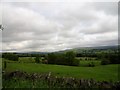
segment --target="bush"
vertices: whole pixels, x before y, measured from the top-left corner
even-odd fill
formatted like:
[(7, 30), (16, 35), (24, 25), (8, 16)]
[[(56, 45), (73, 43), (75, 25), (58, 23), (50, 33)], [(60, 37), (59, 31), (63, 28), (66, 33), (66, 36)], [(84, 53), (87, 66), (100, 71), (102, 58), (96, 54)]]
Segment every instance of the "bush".
[(101, 61), (101, 65), (105, 65), (110, 64), (110, 61), (108, 59), (104, 59)]
[[(107, 64), (111, 63), (109, 64), (120, 64), (119, 55), (119, 53), (102, 53), (101, 56), (100, 54), (98, 58), (103, 60), (102, 61), (101, 65), (103, 63), (103, 65), (106, 65), (107, 62)], [(106, 60), (108, 61), (104, 60), (102, 59), (108, 59)], [(105, 62), (105, 64), (104, 63)], [(109, 62), (109, 63), (108, 63), (108, 62)]]
[(94, 67), (95, 66), (94, 62), (91, 62), (87, 65), (90, 67)]
[(40, 63), (39, 57), (38, 55), (35, 59), (36, 64), (37, 63)]
[(108, 57), (110, 58), (108, 58), (111, 64), (120, 64), (119, 55), (120, 54), (109, 54)]
[(79, 66), (80, 61), (78, 60), (80, 59), (74, 59), (73, 62), (73, 66)]
[(88, 60), (86, 57), (85, 60)]

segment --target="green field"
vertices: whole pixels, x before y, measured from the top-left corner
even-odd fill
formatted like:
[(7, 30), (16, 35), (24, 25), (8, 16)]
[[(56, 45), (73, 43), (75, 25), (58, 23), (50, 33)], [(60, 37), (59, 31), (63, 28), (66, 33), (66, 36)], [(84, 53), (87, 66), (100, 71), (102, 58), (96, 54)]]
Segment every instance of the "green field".
[(101, 61), (99, 60), (87, 60), (89, 61), (84, 60), (80, 60), (80, 65), (78, 66), (85, 67), (83, 66), (88, 66), (90, 62), (91, 64), (93, 62), (95, 66), (100, 66), (101, 65)]
[[(45, 75), (49, 73), (50, 71), (53, 76), (64, 77), (69, 77), (80, 78), (76, 80), (82, 79), (86, 79), (90, 80), (91, 78), (95, 80), (96, 81), (101, 81), (99, 82), (106, 81), (111, 82), (111, 81), (115, 82), (118, 81), (118, 65), (120, 64), (113, 64), (105, 65), (101, 65), (101, 61), (100, 60), (96, 60), (92, 58), (89, 60), (84, 60), (84, 58), (80, 59), (78, 58), (76, 58), (80, 60), (80, 62), (79, 66), (75, 66), (57, 65), (47, 64), (35, 63), (35, 61), (34, 57), (21, 57), (20, 56), (19, 61), (13, 61), (5, 59), (1, 59), (0, 57), (0, 60), (2, 60), (2, 66), (6, 73), (7, 74), (8, 72), (21, 71), (29, 73), (33, 73), (42, 74), (46, 73)], [(6, 81), (3, 77), (3, 87), (6, 88), (24, 88), (47, 88), (51, 87), (52, 86), (53, 88), (58, 87), (62, 87), (60, 83), (55, 84), (55, 86), (53, 85), (49, 86), (49, 85), (46, 80), (37, 80), (37, 78), (34, 82), (29, 79), (25, 79), (13, 77), (14, 78), (8, 79), (10, 80), (6, 79)], [(94, 67), (90, 67), (87, 65), (92, 62), (93, 62), (95, 66)], [(6, 67), (7, 65), (6, 69), (5, 69), (4, 69), (4, 65), (5, 65), (4, 61), (6, 61), (7, 62)], [(66, 83), (65, 86), (66, 88)]]
[(83, 67), (71, 66), (55, 65), (40, 64), (30, 63), (7, 63), (7, 66), (6, 71), (9, 72), (17, 70), (24, 71), (30, 73), (45, 73), (52, 72), (52, 74), (59, 76), (71, 77), (84, 78), (92, 78), (99, 81), (105, 80), (109, 81), (110, 80), (117, 81), (118, 79), (118, 64), (114, 65), (115, 64), (109, 65), (100, 65), (93, 67)]

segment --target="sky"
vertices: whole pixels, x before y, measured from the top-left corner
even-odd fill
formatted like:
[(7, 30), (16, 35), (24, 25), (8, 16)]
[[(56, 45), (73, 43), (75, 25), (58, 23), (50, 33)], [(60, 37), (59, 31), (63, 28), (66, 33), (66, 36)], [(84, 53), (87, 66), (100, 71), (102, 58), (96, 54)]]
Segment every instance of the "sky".
[(85, 47), (103, 46), (110, 45), (117, 45), (118, 43), (118, 3), (116, 2), (46, 2), (42, 1), (44, 2), (6, 2), (2, 3), (2, 23), (4, 27), (4, 29), (2, 32), (2, 51), (21, 52), (37, 51), (42, 52), (52, 52), (56, 51), (70, 49), (72, 48)]

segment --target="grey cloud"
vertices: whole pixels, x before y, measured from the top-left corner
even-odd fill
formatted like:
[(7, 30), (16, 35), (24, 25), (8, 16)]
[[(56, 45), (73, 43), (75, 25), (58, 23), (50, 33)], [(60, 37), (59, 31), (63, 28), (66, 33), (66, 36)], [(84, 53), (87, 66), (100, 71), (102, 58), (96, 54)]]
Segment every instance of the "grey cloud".
[(34, 51), (32, 50), (39, 51), (48, 51), (46, 52), (52, 51), (63, 50), (69, 48), (74, 48), (84, 46), (92, 46), (105, 45), (109, 45), (116, 44), (117, 38), (117, 19), (116, 3), (64, 3), (45, 3), (41, 2), (43, 3), (8, 3), (4, 4), (3, 11), (3, 23), (5, 30), (2, 32), (3, 36), (3, 46), (4, 44), (3, 50), (20, 51)]
[(92, 5), (94, 9), (101, 11), (104, 11), (106, 14), (115, 15), (117, 16), (118, 14), (118, 2), (100, 2), (102, 3), (97, 2), (95, 3), (90, 4)]

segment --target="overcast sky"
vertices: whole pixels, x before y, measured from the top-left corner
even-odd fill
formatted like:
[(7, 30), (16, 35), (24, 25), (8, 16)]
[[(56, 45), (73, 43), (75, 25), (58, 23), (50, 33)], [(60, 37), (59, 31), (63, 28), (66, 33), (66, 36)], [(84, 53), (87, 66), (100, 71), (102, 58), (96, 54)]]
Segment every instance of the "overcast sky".
[(2, 17), (2, 21), (4, 28), (2, 32), (2, 46), (3, 51), (31, 51), (50, 52), (68, 49), (72, 48), (83, 47), (95, 46), (112, 45), (116, 45), (118, 42), (118, 3), (116, 2), (90, 2), (85, 3), (71, 2), (73, 3), (67, 2), (36, 2), (38, 3), (30, 2), (9, 2), (7, 3), (3, 3), (2, 6), (3, 4), (2, 11), (3, 9)]

